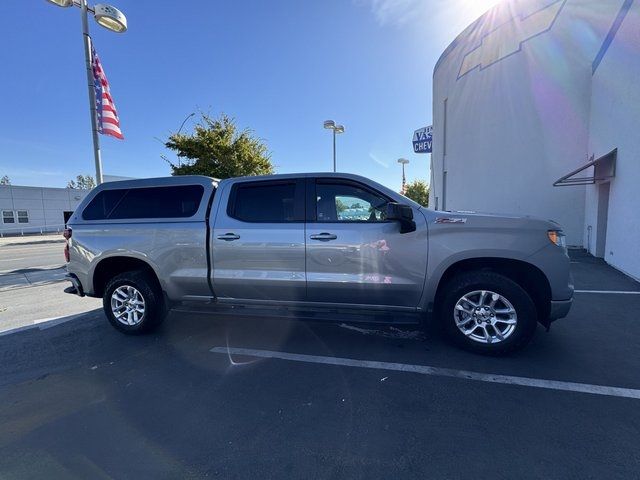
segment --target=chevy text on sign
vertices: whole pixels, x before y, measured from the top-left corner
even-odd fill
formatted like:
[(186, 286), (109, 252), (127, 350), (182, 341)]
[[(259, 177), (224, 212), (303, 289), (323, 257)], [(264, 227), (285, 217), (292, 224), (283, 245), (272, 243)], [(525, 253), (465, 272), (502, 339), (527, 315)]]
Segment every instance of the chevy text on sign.
[(413, 147), (415, 153), (432, 153), (432, 126), (428, 126), (415, 131), (413, 137)]

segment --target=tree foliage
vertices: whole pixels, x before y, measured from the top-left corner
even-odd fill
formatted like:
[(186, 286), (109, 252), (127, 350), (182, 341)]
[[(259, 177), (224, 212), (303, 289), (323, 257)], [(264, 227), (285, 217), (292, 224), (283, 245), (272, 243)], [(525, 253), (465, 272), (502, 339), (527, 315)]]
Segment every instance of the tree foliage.
[(96, 186), (94, 178), (90, 175), (77, 175), (76, 180), (70, 180), (67, 185), (67, 188), (75, 189), (88, 190), (92, 189)]
[(424, 206), (428, 207), (429, 193), (429, 185), (425, 181), (421, 180), (415, 180), (406, 184), (405, 191), (404, 195), (414, 201)]
[(224, 114), (217, 118), (213, 118), (203, 113), (200, 122), (195, 126), (192, 134), (172, 134), (164, 145), (169, 149), (175, 151), (178, 157), (186, 161), (176, 164), (164, 158), (170, 164), (173, 175), (204, 175), (220, 179), (238, 176), (273, 174), (274, 170), (267, 147), (262, 140), (254, 136), (252, 131), (247, 129), (240, 131), (236, 125), (233, 119)]
[(11, 185), (11, 181), (9, 177), (6, 175), (2, 175), (4, 176), (0, 177), (0, 185)]

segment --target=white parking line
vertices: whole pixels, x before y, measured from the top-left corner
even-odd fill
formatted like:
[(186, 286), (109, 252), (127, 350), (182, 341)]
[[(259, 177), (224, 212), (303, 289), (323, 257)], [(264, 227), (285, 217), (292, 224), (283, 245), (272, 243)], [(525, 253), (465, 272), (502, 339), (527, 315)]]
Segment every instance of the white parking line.
[(585, 293), (606, 294), (619, 294), (636, 295), (640, 295), (640, 291), (620, 291), (598, 290), (574, 290), (574, 293)]
[(263, 358), (269, 358), (300, 362), (394, 371), (406, 372), (434, 376), (448, 377), (485, 382), (573, 392), (638, 399), (640, 399), (640, 390), (616, 387), (569, 382), (503, 375), (491, 374), (429, 366), (361, 360), (345, 358), (299, 354), (265, 350), (230, 347), (213, 347), (210, 352), (231, 355), (240, 355)]

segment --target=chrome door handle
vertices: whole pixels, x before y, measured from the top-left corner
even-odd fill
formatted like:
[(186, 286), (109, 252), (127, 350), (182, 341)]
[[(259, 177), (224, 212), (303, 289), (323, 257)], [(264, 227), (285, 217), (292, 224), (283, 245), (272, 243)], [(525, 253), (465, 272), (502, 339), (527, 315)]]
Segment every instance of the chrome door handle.
[(324, 232), (319, 234), (313, 235), (310, 236), (310, 239), (324, 241), (335, 240), (337, 239), (337, 235), (332, 234)]
[(217, 239), (227, 241), (231, 241), (240, 239), (240, 236), (236, 234), (232, 233), (228, 233), (220, 235), (219, 236), (218, 234)]

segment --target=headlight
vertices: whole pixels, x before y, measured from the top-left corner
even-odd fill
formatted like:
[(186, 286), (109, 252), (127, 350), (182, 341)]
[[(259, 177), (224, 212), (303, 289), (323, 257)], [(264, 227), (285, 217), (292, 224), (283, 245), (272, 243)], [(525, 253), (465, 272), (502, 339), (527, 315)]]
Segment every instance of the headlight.
[(566, 237), (561, 230), (549, 230), (547, 233), (549, 240), (556, 245), (565, 249), (566, 249)]

